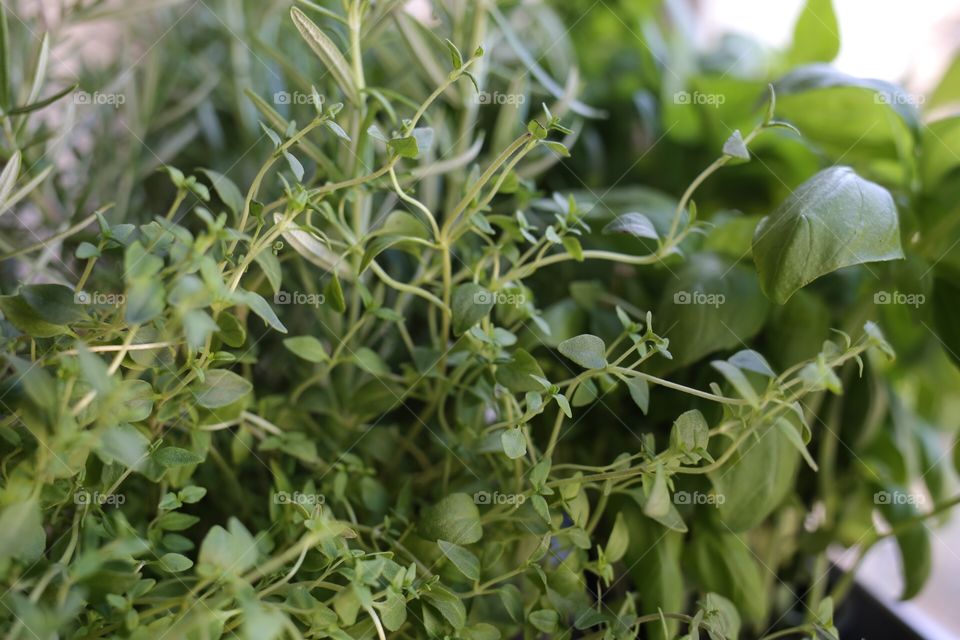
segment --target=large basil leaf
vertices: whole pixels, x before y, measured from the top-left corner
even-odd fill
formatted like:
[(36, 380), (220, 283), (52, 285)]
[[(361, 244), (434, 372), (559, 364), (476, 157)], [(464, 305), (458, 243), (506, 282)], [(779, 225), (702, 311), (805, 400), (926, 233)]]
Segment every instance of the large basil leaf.
[(773, 213), (758, 224), (753, 241), (753, 253), (764, 292), (777, 303), (783, 304), (799, 289), (821, 276), (844, 267), (864, 263), (900, 259), (904, 257), (901, 247), (897, 211), (890, 193), (882, 187), (859, 176), (849, 167), (831, 167), (818, 173), (799, 187)]
[(893, 181), (904, 183), (910, 174), (909, 161), (921, 129), (919, 114), (915, 104), (918, 100), (893, 84), (878, 80), (858, 78), (840, 72), (826, 64), (815, 64), (798, 68), (774, 83), (777, 99), (777, 117), (788, 120), (798, 127), (805, 140), (831, 157), (884, 175)]
[(938, 341), (947, 355), (956, 365), (960, 367), (960, 307), (957, 303), (960, 298), (960, 288), (954, 280), (938, 275), (934, 281), (934, 293), (933, 297), (935, 325)]
[(960, 144), (960, 116), (952, 116), (932, 122), (923, 129), (921, 138), (920, 175), (926, 188), (933, 189), (939, 184), (941, 180), (960, 166), (956, 150)]
[(805, 290), (800, 290), (783, 305), (775, 307), (771, 314), (771, 320), (766, 329), (767, 343), (768, 347), (765, 352), (769, 354), (774, 364), (783, 369), (803, 361), (815, 358), (820, 351), (823, 342), (830, 337), (831, 321), (830, 311), (819, 297)]
[(764, 584), (762, 571), (757, 559), (745, 541), (735, 534), (727, 532), (707, 529), (701, 527), (695, 530), (685, 551), (685, 555), (702, 590), (715, 592), (730, 599), (747, 620), (761, 622), (767, 618), (769, 604)]
[[(677, 611), (682, 609), (684, 601), (684, 581), (681, 565), (681, 557), (683, 546), (683, 534), (667, 529), (642, 515), (638, 507), (624, 500), (622, 511), (630, 532), (630, 539), (627, 553), (624, 560), (628, 567), (640, 600), (642, 611)], [(647, 629), (650, 639), (661, 640), (673, 638), (677, 627), (675, 622), (668, 621), (669, 636), (662, 625), (650, 625)]]
[[(904, 586), (901, 599), (906, 600), (916, 596), (922, 588), (930, 574), (932, 567), (931, 546), (928, 532), (924, 523), (917, 522), (913, 525), (904, 527), (895, 536), (901, 559), (901, 568)], [(897, 500), (887, 500), (880, 503), (881, 511), (885, 519), (894, 527), (916, 518), (919, 514), (918, 508), (909, 501)], [(909, 495), (901, 488), (888, 486), (887, 495)]]
[(728, 465), (709, 475), (717, 495), (723, 499), (718, 502), (719, 519), (733, 532), (745, 531), (758, 525), (778, 506), (791, 490), (801, 454), (780, 429), (764, 425), (754, 437), (748, 438), (734, 455)]
[(765, 321), (769, 306), (758, 285), (756, 277), (750, 270), (714, 254), (698, 254), (689, 261), (665, 290), (659, 308), (658, 325), (665, 328), (665, 336), (670, 339), (670, 350), (679, 365), (689, 364), (717, 350), (740, 347), (761, 329)]

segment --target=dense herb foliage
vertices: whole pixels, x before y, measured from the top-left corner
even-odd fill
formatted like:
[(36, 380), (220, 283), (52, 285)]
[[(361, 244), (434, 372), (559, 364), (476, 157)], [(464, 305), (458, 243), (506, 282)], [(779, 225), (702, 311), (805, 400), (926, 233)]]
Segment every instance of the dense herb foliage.
[[(828, 584), (830, 545), (864, 554), (881, 539), (895, 537), (903, 559), (904, 598), (919, 592), (930, 570), (929, 526), (956, 504), (941, 425), (958, 382), (956, 198), (957, 116), (933, 120), (896, 86), (845, 76), (827, 66), (840, 47), (830, 0), (808, 0), (789, 51), (763, 54), (738, 41), (700, 56), (661, 2), (590, 4), (437, 1), (433, 17), (416, 16), (403, 1), (211, 2), (201, 8), (158, 2), (118, 9), (97, 1), (62, 16), (61, 31), (104, 20), (154, 45), (65, 81), (52, 79), (50, 38), (34, 53), (35, 20), (0, 8), (0, 107), (2, 114), (0, 354), (0, 624), (6, 638), (648, 638), (837, 637), (832, 608), (848, 591), (852, 573)], [(950, 74), (936, 93), (940, 107), (960, 96)], [(581, 95), (577, 58), (589, 72)]]

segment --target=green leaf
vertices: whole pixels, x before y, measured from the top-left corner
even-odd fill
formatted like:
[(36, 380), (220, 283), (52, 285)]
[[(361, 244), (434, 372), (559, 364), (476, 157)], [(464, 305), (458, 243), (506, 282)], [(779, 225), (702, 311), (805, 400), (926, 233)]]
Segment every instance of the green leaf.
[(178, 573), (190, 569), (193, 565), (193, 561), (183, 555), (176, 553), (166, 553), (156, 562), (162, 570), (167, 573)]
[(649, 396), (650, 394), (649, 385), (646, 379), (638, 377), (630, 377), (625, 380), (632, 399), (645, 415), (648, 413), (649, 405)]
[(468, 578), (475, 581), (479, 579), (480, 575), (480, 564), (478, 558), (464, 547), (439, 539), (437, 543), (441, 551), (457, 568), (462, 573)]
[(463, 638), (466, 640), (501, 640), (502, 636), (500, 630), (495, 626), (489, 623), (479, 622), (466, 627), (463, 631)]
[(184, 314), (182, 321), (188, 347), (195, 350), (199, 350), (205, 345), (208, 338), (219, 329), (217, 323), (204, 311), (195, 309)]
[(765, 330), (770, 344), (778, 345), (778, 349), (770, 353), (772, 360), (782, 369), (799, 362), (812, 359), (819, 353), (822, 343), (829, 338), (832, 320), (829, 308), (820, 297), (807, 290), (800, 290), (794, 294), (786, 304), (774, 308), (769, 322)]
[(497, 382), (513, 392), (528, 392), (539, 391), (543, 388), (532, 376), (543, 378), (544, 373), (537, 360), (527, 351), (521, 348), (516, 348), (513, 353), (512, 361), (497, 365), (496, 376)]
[(606, 355), (605, 357), (606, 346), (603, 340), (595, 335), (583, 334), (563, 341), (557, 346), (560, 353), (579, 365), (587, 369), (601, 369), (607, 366)]
[(463, 493), (454, 493), (444, 498), (439, 502), (425, 509), (421, 515), (419, 526), (421, 534), (425, 539), (436, 540), (443, 539), (459, 545), (476, 543), (483, 535), (478, 508), (470, 495)]
[(570, 255), (578, 262), (583, 262), (584, 258), (583, 248), (579, 240), (572, 236), (564, 236), (562, 239), (562, 244)]
[(205, 496), (207, 492), (206, 488), (192, 485), (184, 488), (178, 491), (178, 497), (184, 504), (193, 504), (198, 502)]
[(724, 154), (733, 158), (746, 161), (750, 159), (750, 155), (743, 138), (739, 130), (735, 130), (725, 142), (722, 149)]
[(236, 348), (242, 347), (246, 340), (246, 328), (232, 313), (224, 311), (220, 313), (216, 320), (219, 328), (218, 335), (222, 342), (228, 346)]
[(131, 282), (126, 291), (125, 321), (129, 324), (144, 324), (154, 319), (162, 314), (164, 310), (164, 289), (160, 281), (145, 277)]
[(463, 65), (463, 58), (460, 51), (453, 42), (445, 38), (444, 42), (447, 47), (450, 54), (453, 67), (456, 70), (460, 70)]
[(938, 342), (945, 353), (955, 366), (960, 367), (960, 305), (956, 304), (960, 297), (960, 286), (952, 279), (938, 272), (934, 278), (933, 301), (933, 314)]
[(340, 87), (349, 101), (355, 104), (360, 100), (357, 88), (354, 83), (350, 66), (334, 42), (311, 20), (298, 7), (292, 7), (291, 16), (296, 27), (303, 38), (325, 66)]
[(404, 158), (415, 159), (419, 156), (419, 151), (416, 139), (412, 136), (405, 136), (407, 137), (394, 138), (389, 141), (388, 146), (391, 149), (399, 156)]
[(60, 325), (68, 325), (90, 319), (82, 304), (78, 304), (78, 298), (72, 289), (63, 285), (51, 284), (25, 286), (21, 288), (20, 294), (30, 307), (44, 320), (50, 323)]
[(763, 579), (764, 571), (747, 544), (735, 534), (699, 526), (693, 532), (686, 553), (701, 590), (713, 592), (728, 598), (747, 619), (759, 623), (766, 619), (770, 607)]
[(844, 74), (825, 64), (815, 64), (798, 68), (775, 83), (778, 116), (797, 126), (810, 145), (836, 162), (844, 162), (872, 175), (881, 174), (888, 180), (905, 186), (914, 174), (908, 163), (902, 162), (905, 155), (912, 155), (921, 130), (921, 123), (917, 106), (918, 98), (887, 82), (858, 78)]
[(540, 609), (531, 612), (528, 619), (531, 625), (543, 633), (552, 633), (556, 631), (559, 623), (559, 616), (556, 611), (547, 609)]
[(361, 607), (361, 603), (356, 590), (352, 585), (339, 591), (334, 598), (332, 605), (343, 625), (347, 626), (351, 626), (355, 624)]
[(651, 518), (658, 519), (663, 517), (670, 511), (673, 506), (667, 482), (667, 476), (662, 466), (658, 465), (655, 474), (653, 485), (648, 494), (643, 508), (644, 514)]
[(710, 363), (715, 369), (721, 373), (742, 398), (746, 400), (754, 407), (758, 407), (760, 403), (760, 399), (751, 383), (740, 369), (726, 361), (714, 361)]
[(263, 271), (275, 295), (281, 290), (282, 282), (282, 269), (278, 258), (270, 249), (256, 253), (255, 260)]
[(7, 210), (6, 202), (12, 192), (18, 178), (21, 164), (21, 154), (19, 150), (16, 150), (7, 162), (0, 174), (0, 215)]
[(101, 253), (99, 249), (94, 245), (88, 242), (81, 242), (77, 247), (74, 254), (78, 259), (86, 259), (100, 257)]
[(204, 408), (215, 409), (232, 404), (252, 391), (253, 385), (246, 379), (231, 371), (223, 369), (215, 369), (206, 372), (204, 381), (195, 385), (193, 392), (198, 404)]
[(733, 532), (745, 531), (759, 525), (786, 497), (793, 488), (795, 475), (799, 464), (800, 455), (788, 438), (781, 430), (770, 425), (761, 427), (755, 437), (746, 438), (728, 464), (710, 474), (717, 496), (722, 498), (717, 507), (720, 520)]
[(500, 438), (503, 449), (508, 458), (513, 459), (517, 459), (526, 455), (527, 451), (525, 436), (521, 428), (510, 428), (502, 431)]
[(380, 356), (374, 351), (366, 347), (361, 347), (353, 353), (353, 360), (357, 363), (360, 368), (377, 377), (389, 376), (390, 372), (389, 368)]
[(556, 141), (546, 141), (542, 143), (551, 151), (563, 158), (570, 157), (570, 152), (568, 148), (563, 143)]
[(441, 614), (455, 629), (460, 629), (464, 627), (466, 623), (466, 609), (464, 604), (460, 597), (450, 591), (445, 587), (439, 584), (434, 586), (431, 590), (423, 593), (422, 598)]
[(266, 322), (269, 326), (282, 333), (287, 333), (287, 329), (282, 323), (268, 302), (261, 295), (248, 291), (238, 290), (234, 295), (238, 302), (245, 304), (258, 316)]
[(629, 532), (622, 513), (618, 513), (606, 545), (604, 549), (604, 554), (609, 562), (616, 562), (623, 558), (628, 548), (630, 539)]
[(286, 348), (295, 355), (310, 362), (319, 363), (323, 363), (329, 361), (329, 356), (321, 342), (316, 338), (312, 336), (299, 336), (284, 339), (283, 343)]
[(473, 283), (467, 283), (457, 287), (453, 293), (451, 301), (454, 334), (460, 335), (486, 317), (494, 305), (495, 300), (492, 293), (480, 285)]
[(116, 461), (126, 467), (137, 470), (143, 469), (147, 460), (150, 441), (136, 428), (128, 424), (122, 424), (106, 429), (101, 435), (97, 450), (101, 459), (108, 463)]
[(175, 447), (164, 447), (159, 449), (152, 454), (153, 459), (161, 465), (168, 468), (182, 466), (197, 464), (203, 462), (204, 458), (196, 453), (186, 449)]
[(783, 304), (798, 290), (821, 276), (844, 267), (871, 262), (903, 259), (897, 211), (890, 193), (882, 187), (860, 177), (849, 167), (832, 167), (822, 171), (796, 189), (777, 210), (758, 224), (753, 241), (754, 256), (764, 292), (777, 303)]
[(735, 605), (727, 599), (716, 593), (707, 593), (701, 606), (705, 613), (702, 625), (708, 632), (712, 640), (738, 640), (741, 624), (741, 620)]
[(511, 584), (506, 584), (498, 590), (498, 595), (504, 608), (510, 617), (515, 622), (519, 622), (523, 620), (524, 612), (523, 600), (522, 595), (517, 587)]
[(79, 85), (73, 84), (62, 89), (47, 97), (25, 105), (14, 107), (6, 111), (7, 116), (21, 115), (33, 112), (43, 108), (53, 103), (74, 92)]
[(630, 212), (618, 216), (604, 227), (604, 233), (625, 233), (640, 238), (658, 239), (659, 235), (654, 225), (646, 215), (640, 213)]
[(329, 303), (332, 309), (338, 313), (343, 313), (346, 309), (346, 303), (342, 287), (339, 278), (336, 273), (333, 273), (324, 291), (325, 301)]
[(40, 558), (46, 548), (46, 534), (43, 524), (43, 517), (37, 500), (33, 498), (7, 505), (0, 512), (0, 562), (12, 558), (26, 563), (30, 563)]
[(375, 603), (375, 605), (379, 611), (382, 623), (387, 630), (394, 632), (400, 629), (406, 621), (407, 617), (406, 602), (403, 596), (391, 590), (387, 590), (384, 601)]
[(659, 326), (667, 328), (664, 334), (670, 341), (670, 351), (679, 365), (690, 364), (715, 351), (740, 347), (760, 331), (766, 320), (770, 305), (761, 290), (755, 272), (732, 262), (727, 258), (708, 253), (698, 253), (690, 258), (665, 289), (656, 315)]
[(163, 268), (164, 262), (162, 258), (149, 252), (139, 241), (134, 241), (124, 250), (124, 278), (129, 284), (139, 280), (150, 280)]
[(228, 529), (216, 525), (209, 530), (201, 545), (198, 557), (198, 564), (204, 567), (203, 574), (212, 577), (218, 577), (225, 574), (240, 575), (256, 565), (258, 557), (258, 550), (256, 541), (243, 524), (235, 518), (231, 517), (228, 522)]
[(529, 479), (532, 486), (539, 489), (547, 480), (552, 466), (549, 458), (544, 458), (531, 469), (529, 473)]
[(244, 207), (245, 198), (233, 181), (224, 175), (212, 170), (200, 168), (200, 171), (206, 175), (211, 182), (216, 193), (220, 199), (234, 214), (238, 214)]
[(830, 62), (836, 57), (840, 49), (839, 25), (831, 0), (807, 0), (803, 9), (795, 25), (792, 44), (787, 53), (787, 59), (791, 65), (815, 62)]
[(776, 427), (782, 431), (789, 441), (800, 453), (810, 468), (814, 471), (818, 471), (818, 466), (809, 452), (807, 448), (802, 435), (790, 421), (783, 417), (779, 417), (776, 421)]
[(289, 151), (283, 151), (283, 156), (287, 162), (288, 166), (298, 182), (302, 182), (304, 177), (305, 172), (302, 164), (296, 156)]
[(76, 345), (81, 372), (85, 381), (95, 390), (100, 394), (107, 394), (113, 387), (113, 383), (106, 363), (99, 357), (90, 352), (82, 341), (77, 341)]
[[(624, 560), (645, 610), (680, 611), (685, 607), (687, 594), (681, 562), (681, 554), (684, 544), (684, 534), (666, 529), (656, 522), (643, 516), (632, 502), (624, 502), (622, 511), (630, 533), (629, 548)], [(673, 640), (676, 636), (677, 622), (669, 621), (666, 630), (657, 625), (650, 625), (646, 628), (652, 638), (659, 640)]]
[(754, 350), (744, 349), (736, 353), (726, 361), (741, 370), (756, 373), (769, 378), (773, 378), (777, 375), (763, 356)]
[(45, 321), (19, 294), (9, 296), (0, 296), (0, 309), (6, 321), (25, 334), (38, 338), (47, 338), (71, 332), (67, 327)]
[(695, 409), (686, 411), (677, 418), (673, 424), (670, 436), (670, 448), (681, 453), (689, 454), (700, 451), (706, 451), (709, 440), (709, 427), (704, 417), (700, 411)]
[[(942, 185), (943, 180), (953, 174), (960, 162), (954, 152), (960, 140), (960, 116), (954, 115), (933, 121), (923, 129), (921, 141), (922, 152), (919, 160), (920, 174), (924, 184), (930, 190)], [(955, 67), (960, 72), (960, 63)]]
[[(911, 599), (919, 593), (929, 577), (932, 569), (932, 552), (929, 533), (926, 526), (922, 521), (910, 526), (901, 526), (895, 536), (901, 559), (901, 571), (903, 578), (903, 590), (901, 600)], [(879, 502), (880, 509), (885, 519), (893, 526), (913, 520), (919, 516), (919, 510), (907, 501), (888, 500)], [(899, 487), (886, 487), (889, 495), (905, 495), (904, 490)]]

